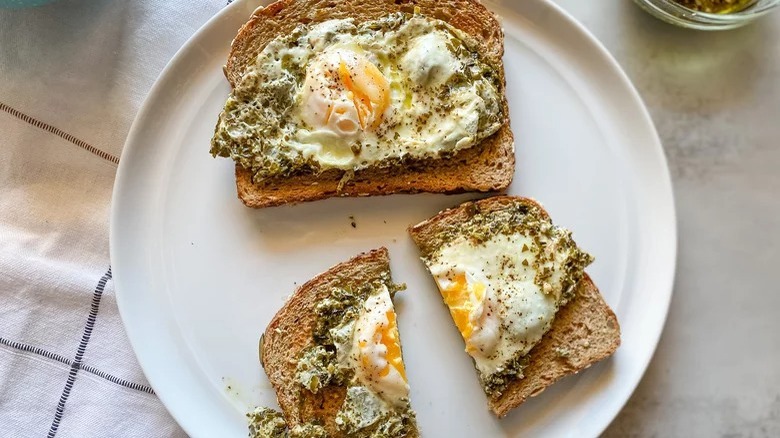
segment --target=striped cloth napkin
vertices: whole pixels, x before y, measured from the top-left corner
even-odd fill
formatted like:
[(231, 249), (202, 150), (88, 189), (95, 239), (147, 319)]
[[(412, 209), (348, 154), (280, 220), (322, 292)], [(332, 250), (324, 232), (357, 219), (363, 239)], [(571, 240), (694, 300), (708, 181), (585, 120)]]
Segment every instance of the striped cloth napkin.
[(226, 4), (226, 0), (61, 0), (39, 8), (0, 11), (0, 437), (155, 437), (184, 436), (148, 385), (130, 347), (118, 314), (111, 275), (108, 238), (110, 200), (115, 173), (128, 128), (153, 81), (178, 48), (204, 23)]

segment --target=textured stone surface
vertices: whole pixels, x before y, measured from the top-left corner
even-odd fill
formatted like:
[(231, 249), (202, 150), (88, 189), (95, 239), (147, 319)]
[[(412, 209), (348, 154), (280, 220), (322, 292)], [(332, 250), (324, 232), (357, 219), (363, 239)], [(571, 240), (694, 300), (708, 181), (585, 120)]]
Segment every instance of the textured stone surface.
[(589, 28), (617, 58), (645, 100), (659, 131), (672, 171), (678, 217), (679, 255), (675, 288), (667, 323), (655, 357), (633, 397), (603, 436), (607, 437), (780, 437), (780, 264), (780, 12), (776, 12), (742, 29), (713, 33), (679, 29), (651, 17), (628, 0), (556, 1)]

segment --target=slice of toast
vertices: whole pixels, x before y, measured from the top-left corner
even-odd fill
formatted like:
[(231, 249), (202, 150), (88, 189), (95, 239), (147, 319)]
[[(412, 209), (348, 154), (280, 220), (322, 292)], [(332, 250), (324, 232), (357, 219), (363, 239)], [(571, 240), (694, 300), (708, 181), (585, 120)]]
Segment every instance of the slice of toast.
[[(523, 370), (524, 378), (514, 379), (498, 396), (489, 396), (488, 406), (495, 415), (502, 417), (531, 397), (538, 395), (550, 385), (564, 377), (578, 372), (611, 355), (620, 344), (620, 329), (616, 316), (606, 303), (589, 276), (585, 274), (576, 286), (574, 296), (556, 314), (551, 327), (539, 343), (534, 346), (527, 355), (527, 364)], [(443, 212), (409, 229), (411, 236), (419, 248), (424, 258), (438, 250), (444, 242), (443, 236), (449, 233), (459, 233), (465, 222), (475, 215), (487, 215), (508, 209), (515, 209), (521, 206), (539, 209), (544, 219), (549, 219), (547, 213), (536, 201), (526, 198), (507, 196), (497, 196), (473, 202), (468, 202)]]
[[(316, 394), (302, 387), (296, 379), (297, 360), (306, 349), (315, 345), (314, 332), (317, 318), (315, 309), (318, 303), (330, 296), (333, 288), (357, 288), (364, 284), (373, 282), (380, 278), (390, 279), (389, 255), (386, 248), (382, 247), (359, 255), (335, 266), (300, 286), (270, 322), (260, 342), (260, 361), (276, 393), (279, 405), (290, 429), (308, 424), (323, 425), (329, 436), (342, 436), (336, 424), (336, 416), (343, 404), (347, 393), (347, 386), (328, 385), (318, 390)], [(409, 437), (417, 437), (416, 430)]]
[[(317, 174), (307, 174), (252, 182), (252, 171), (237, 165), (235, 170), (238, 196), (247, 206), (257, 208), (310, 201), (337, 196), (366, 196), (424, 192), (455, 193), (470, 191), (486, 192), (503, 190), (511, 183), (514, 173), (514, 140), (509, 125), (508, 108), (504, 97), (503, 104), (504, 123), (497, 132), (471, 148), (465, 149), (448, 159), (429, 159), (390, 168), (371, 167), (355, 172), (354, 176), (342, 183), (345, 171), (333, 169)], [(503, 63), (503, 31), (495, 16), (477, 0), (279, 0), (269, 6), (256, 10), (234, 39), (225, 69), (225, 75), (233, 88), (239, 82), (246, 68), (273, 38), (290, 32), (300, 23), (313, 23), (334, 19), (352, 18), (357, 23), (378, 19), (399, 11), (412, 13), (418, 7), (421, 14), (444, 21), (474, 37), (484, 58), (499, 74), (500, 94), (504, 96), (505, 83)]]

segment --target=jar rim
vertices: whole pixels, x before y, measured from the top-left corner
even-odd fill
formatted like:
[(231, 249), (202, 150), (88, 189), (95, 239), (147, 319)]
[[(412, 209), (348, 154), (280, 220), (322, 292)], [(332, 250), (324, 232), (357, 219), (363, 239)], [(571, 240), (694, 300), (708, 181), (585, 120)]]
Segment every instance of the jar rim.
[(697, 11), (686, 7), (673, 0), (634, 0), (645, 10), (658, 18), (670, 23), (685, 27), (703, 30), (710, 30), (729, 29), (743, 25), (767, 13), (780, 4), (780, 0), (760, 1), (741, 11), (725, 14), (719, 14)]

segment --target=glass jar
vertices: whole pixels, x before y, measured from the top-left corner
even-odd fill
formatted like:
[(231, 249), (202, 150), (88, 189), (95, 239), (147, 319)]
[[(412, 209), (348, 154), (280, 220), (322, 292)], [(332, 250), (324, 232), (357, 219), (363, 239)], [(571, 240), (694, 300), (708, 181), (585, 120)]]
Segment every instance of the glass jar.
[(637, 4), (654, 16), (664, 21), (683, 27), (702, 30), (718, 30), (735, 28), (747, 24), (756, 18), (765, 14), (780, 4), (780, 0), (756, 0), (740, 11), (725, 13), (711, 13), (698, 11), (688, 8), (673, 0), (634, 0)]

